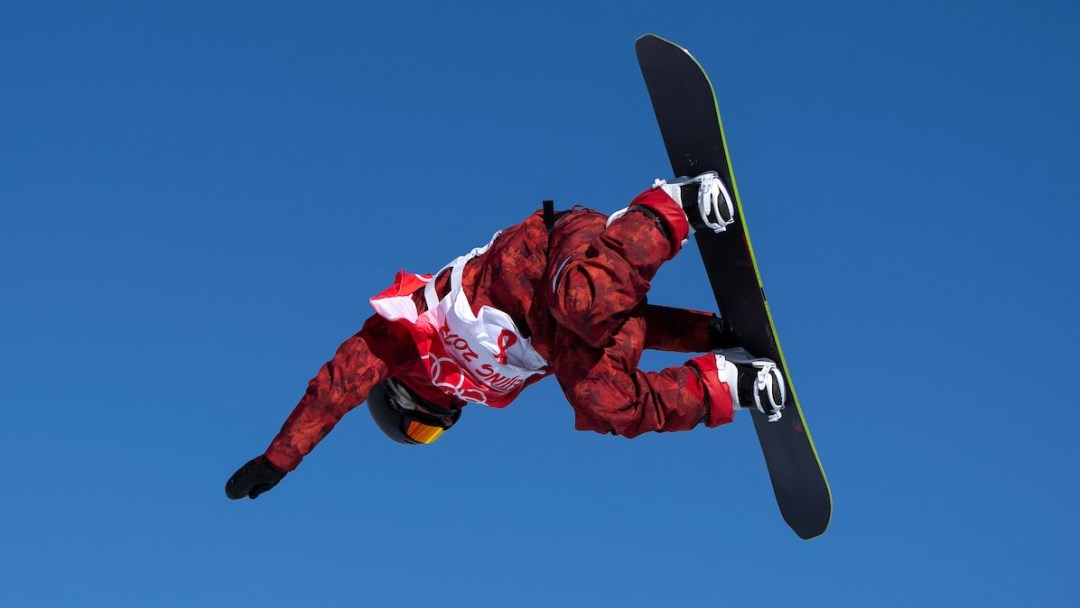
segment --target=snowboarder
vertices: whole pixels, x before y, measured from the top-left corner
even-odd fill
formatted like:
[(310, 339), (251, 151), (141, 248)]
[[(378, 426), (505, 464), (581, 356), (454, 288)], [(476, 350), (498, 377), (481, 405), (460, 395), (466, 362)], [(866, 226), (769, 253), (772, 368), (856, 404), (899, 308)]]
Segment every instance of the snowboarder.
[[(501, 408), (509, 404), (526, 386), (554, 374), (575, 412), (575, 428), (632, 437), (649, 431), (686, 431), (702, 423), (711, 428), (732, 421), (736, 409), (756, 408), (774, 421), (781, 417), (786, 397), (783, 378), (773, 361), (755, 358), (741, 348), (735, 328), (715, 314), (651, 305), (646, 298), (650, 283), (662, 263), (674, 257), (693, 230), (722, 231), (735, 220), (731, 194), (713, 171), (694, 177), (656, 183), (611, 217), (583, 207), (556, 213), (547, 205), (520, 223), (497, 233), (490, 243), (456, 259), (436, 275), (398, 273), (392, 286), (370, 299), (375, 311), (358, 333), (346, 340), (310, 382), (306, 392), (266, 451), (240, 468), (225, 484), (228, 498), (258, 497), (290, 473), (347, 412), (366, 400), (375, 422), (389, 438), (404, 444), (430, 444), (457, 422), (465, 405), (471, 402)], [(702, 354), (659, 372), (643, 372), (636, 367), (644, 348)]]

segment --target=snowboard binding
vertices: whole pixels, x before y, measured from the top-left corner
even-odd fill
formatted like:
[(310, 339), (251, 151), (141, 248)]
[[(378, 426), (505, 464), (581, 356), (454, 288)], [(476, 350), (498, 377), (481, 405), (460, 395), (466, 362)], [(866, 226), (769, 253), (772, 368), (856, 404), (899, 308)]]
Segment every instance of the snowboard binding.
[(742, 347), (719, 350), (715, 354), (718, 373), (732, 388), (733, 405), (736, 410), (754, 408), (767, 416), (770, 423), (780, 421), (786, 402), (786, 387), (782, 374), (774, 362), (765, 358), (754, 358)]
[(734, 221), (735, 210), (732, 197), (716, 172), (710, 171), (693, 178), (680, 177), (671, 182), (658, 178), (654, 183), (652, 188), (660, 188), (682, 207), (690, 225), (692, 234), (698, 230), (708, 230), (715, 233), (724, 232)]

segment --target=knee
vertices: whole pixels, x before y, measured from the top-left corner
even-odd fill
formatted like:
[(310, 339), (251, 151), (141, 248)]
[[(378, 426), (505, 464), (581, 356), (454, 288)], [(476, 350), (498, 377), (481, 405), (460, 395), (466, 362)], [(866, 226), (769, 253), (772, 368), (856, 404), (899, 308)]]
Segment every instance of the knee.
[(628, 316), (627, 305), (634, 300), (633, 295), (625, 286), (628, 282), (625, 277), (617, 276), (613, 270), (595, 262), (588, 257), (588, 251), (582, 256), (573, 256), (567, 259), (555, 275), (548, 293), (549, 308), (556, 321), (573, 332), (594, 348), (604, 347), (609, 341), (612, 334), (620, 328)]
[[(587, 379), (577, 383), (566, 392), (567, 399), (575, 411), (575, 429), (585, 431), (592, 431), (603, 434), (610, 434), (632, 438), (649, 430), (644, 409), (636, 396), (632, 386), (622, 386), (623, 383), (597, 379)], [(629, 378), (625, 378), (625, 384), (630, 385)]]

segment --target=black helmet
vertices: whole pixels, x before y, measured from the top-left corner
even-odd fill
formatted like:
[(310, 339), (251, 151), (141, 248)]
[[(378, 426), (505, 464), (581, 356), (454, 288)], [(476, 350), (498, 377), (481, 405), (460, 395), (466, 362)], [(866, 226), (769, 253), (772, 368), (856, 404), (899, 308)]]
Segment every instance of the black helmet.
[(452, 426), (460, 417), (461, 409), (450, 409), (437, 406), (421, 398), (397, 379), (390, 378), (374, 386), (367, 399), (368, 408), (374, 420), (381, 430), (391, 439), (399, 443), (412, 445), (433, 443), (444, 431)]

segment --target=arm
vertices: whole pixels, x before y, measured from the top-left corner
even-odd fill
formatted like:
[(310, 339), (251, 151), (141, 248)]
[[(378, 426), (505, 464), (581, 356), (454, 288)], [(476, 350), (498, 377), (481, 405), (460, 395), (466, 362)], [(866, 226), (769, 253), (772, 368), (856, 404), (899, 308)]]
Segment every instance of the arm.
[(387, 364), (374, 354), (376, 340), (386, 335), (386, 323), (381, 317), (373, 316), (365, 324), (361, 331), (344, 342), (331, 360), (326, 363), (309, 383), (306, 392), (264, 454), (268, 461), (283, 472), (293, 471), (305, 456), (327, 435), (346, 413), (363, 402), (372, 388), (389, 376)]
[(364, 401), (372, 388), (389, 375), (388, 361), (395, 357), (380, 357), (375, 354), (375, 348), (385, 348), (387, 353), (402, 353), (391, 327), (380, 317), (372, 316), (365, 324), (361, 331), (344, 342), (330, 361), (326, 363), (309, 383), (308, 389), (264, 454), (253, 459), (240, 468), (228, 481), (225, 488), (226, 494), (230, 499), (254, 498), (271, 489), (290, 471), (294, 470), (300, 462), (346, 413)]
[(645, 310), (646, 331), (645, 336), (645, 348), (649, 349), (685, 353), (694, 353), (707, 352), (717, 347), (714, 343), (713, 333), (709, 328), (717, 317), (713, 313), (648, 304)]

